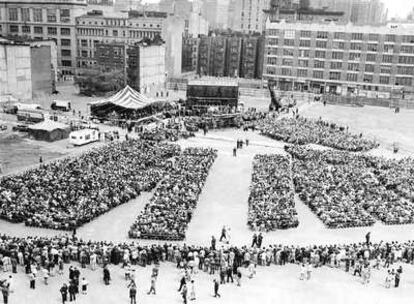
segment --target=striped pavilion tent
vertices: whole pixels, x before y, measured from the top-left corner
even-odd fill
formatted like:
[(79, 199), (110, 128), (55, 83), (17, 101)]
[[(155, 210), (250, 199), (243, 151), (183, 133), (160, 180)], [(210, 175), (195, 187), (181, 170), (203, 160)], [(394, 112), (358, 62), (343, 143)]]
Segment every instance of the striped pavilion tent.
[(114, 108), (119, 107), (126, 109), (135, 110), (141, 109), (155, 102), (155, 101), (147, 97), (133, 89), (127, 85), (126, 87), (114, 95), (106, 99), (99, 100), (89, 103), (91, 107), (109, 106), (113, 106)]

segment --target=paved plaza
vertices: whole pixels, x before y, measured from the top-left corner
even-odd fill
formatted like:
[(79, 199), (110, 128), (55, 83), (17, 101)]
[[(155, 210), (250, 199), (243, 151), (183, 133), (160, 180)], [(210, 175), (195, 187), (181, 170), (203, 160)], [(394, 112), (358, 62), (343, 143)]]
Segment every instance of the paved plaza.
[[(284, 143), (272, 140), (251, 131), (245, 132), (233, 129), (211, 131), (205, 136), (200, 132), (193, 138), (178, 142), (183, 147), (200, 146), (218, 149), (218, 156), (210, 171), (193, 217), (187, 230), (185, 244), (209, 245), (212, 234), (218, 237), (223, 224), (230, 228), (231, 244), (243, 246), (251, 243), (252, 233), (247, 224), (249, 186), (251, 181), (253, 156), (260, 153), (284, 153)], [(414, 265), (403, 264), (404, 269), (400, 289), (384, 289), (385, 270), (373, 270), (372, 282), (367, 286), (362, 285), (361, 280), (341, 270), (327, 267), (313, 269), (311, 281), (299, 281), (299, 265), (257, 267), (257, 275), (252, 279), (243, 276), (242, 287), (232, 285), (221, 285), (222, 299), (212, 298), (212, 276), (202, 273), (195, 275), (197, 303), (306, 303), (310, 299), (315, 303), (325, 302), (342, 303), (411, 303), (414, 296)], [(412, 155), (414, 132), (414, 111), (403, 111), (396, 116), (390, 109), (376, 108), (353, 108), (333, 106), (324, 107), (319, 104), (305, 104), (300, 111), (304, 116), (319, 117), (348, 125), (354, 131), (374, 136), (382, 143), (382, 147), (370, 153), (392, 157), (390, 142), (398, 141), (402, 148), (402, 155)], [(340, 229), (327, 229), (305, 204), (296, 197), (296, 207), (300, 224), (296, 229), (280, 230), (264, 234), (264, 245), (277, 244), (311, 245), (316, 244), (337, 244), (363, 241), (366, 233), (370, 230), (372, 242), (414, 239), (414, 225), (399, 225), (387, 226), (379, 222), (372, 227)], [(86, 240), (107, 240), (117, 242), (128, 241), (127, 230), (153, 193), (144, 193), (137, 198), (116, 208), (78, 229), (78, 236)], [(105, 286), (102, 281), (102, 270), (81, 270), (81, 277), (85, 276), (90, 283), (89, 295), (80, 295), (76, 303), (128, 303), (128, 291), (121, 267), (111, 265), (112, 279), (111, 287)], [(137, 267), (138, 291), (138, 303), (178, 303), (182, 301), (177, 289), (181, 272), (172, 264), (162, 264), (157, 287), (157, 295), (145, 295), (150, 283), (150, 268)], [(14, 291), (10, 297), (10, 303), (58, 303), (60, 285), (67, 280), (67, 275), (50, 277), (50, 283), (47, 287), (38, 279), (36, 291), (30, 291), (28, 278), (22, 274), (23, 269), (19, 269), (19, 273), (14, 276)], [(0, 233), (17, 236), (40, 235), (48, 236), (62, 234), (61, 231), (33, 228), (0, 220)], [(237, 139), (249, 139), (250, 145), (238, 151), (237, 157), (233, 157), (232, 151)], [(5, 278), (7, 273), (0, 273), (0, 278)], [(154, 243), (154, 241), (139, 241), (143, 243)], [(364, 115), (370, 115), (367, 120)]]

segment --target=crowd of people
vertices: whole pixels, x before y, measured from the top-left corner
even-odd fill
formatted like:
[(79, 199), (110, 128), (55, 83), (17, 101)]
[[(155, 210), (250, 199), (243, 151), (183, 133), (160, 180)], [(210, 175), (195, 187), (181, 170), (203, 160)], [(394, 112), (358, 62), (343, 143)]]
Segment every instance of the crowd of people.
[(168, 159), (180, 153), (180, 146), (164, 143), (158, 143), (131, 139), (123, 142), (114, 142), (99, 148), (87, 152), (79, 156), (71, 157), (44, 164), (38, 167), (19, 174), (2, 177), (0, 181), (0, 217), (13, 222), (24, 222), (26, 225), (56, 229), (71, 230), (93, 219), (103, 213), (138, 196), (141, 191), (147, 191), (153, 189), (162, 178), (169, 165)]
[(412, 195), (413, 184), (412, 175), (414, 168), (414, 161), (410, 159), (400, 160), (387, 160), (383, 158), (330, 150), (321, 151), (299, 146), (287, 146), (287, 150), (293, 157), (293, 171), (295, 187), (300, 197), (323, 222), (328, 228), (339, 228), (363, 226), (370, 226), (378, 219), (387, 224), (405, 224), (414, 222), (414, 203)]
[(153, 196), (150, 201), (141, 212), (130, 229), (129, 236), (135, 238), (173, 240), (184, 240), (187, 226), (191, 219), (193, 211), (197, 204), (198, 198), (202, 190), (209, 171), (217, 155), (215, 150), (207, 148), (187, 148), (174, 160), (172, 168), (164, 177), (157, 187)]
[(205, 272), (215, 277), (214, 288), (214, 296), (219, 296), (219, 284), (226, 284), (236, 282), (241, 287), (242, 277), (254, 278), (256, 272), (256, 268), (262, 266), (296, 264), (300, 266), (300, 278), (309, 280), (313, 269), (321, 267), (338, 268), (360, 279), (362, 284), (369, 284), (371, 271), (384, 269), (387, 273), (384, 279), (386, 288), (399, 286), (403, 272), (402, 263), (414, 264), (414, 241), (398, 242), (371, 242), (368, 233), (365, 241), (357, 243), (303, 246), (297, 245), (263, 244), (259, 247), (257, 242), (253, 241), (252, 246), (216, 246), (215, 241), (209, 246), (191, 246), (184, 244), (180, 245), (171, 243), (146, 245), (133, 242), (129, 243), (122, 243), (83, 241), (75, 237), (59, 236), (50, 238), (40, 237), (30, 237), (22, 238), (0, 235), (0, 270), (9, 278), (0, 280), (3, 295), (8, 296), (13, 289), (12, 274), (25, 270), (30, 282), (30, 288), (35, 289), (36, 281), (40, 280), (47, 284), (49, 279), (63, 274), (67, 264), (71, 263), (69, 269), (69, 284), (64, 284), (60, 289), (63, 304), (69, 292), (70, 300), (75, 300), (78, 293), (86, 294), (88, 289), (88, 280), (81, 274), (86, 267), (94, 271), (99, 269), (103, 270), (103, 282), (108, 286), (112, 280), (109, 265), (117, 265), (125, 269), (125, 279), (129, 280), (130, 296), (136, 298), (135, 267), (155, 265), (152, 271), (150, 292), (155, 293), (155, 286), (158, 275), (158, 265), (163, 262), (171, 262), (184, 271), (178, 288), (186, 302), (187, 298), (187, 286), (191, 286), (190, 298), (195, 297), (194, 277), (197, 272)]
[(287, 118), (267, 117), (260, 122), (258, 128), (262, 134), (271, 138), (284, 141), (293, 144), (303, 145), (308, 144), (319, 144), (324, 146), (346, 151), (365, 151), (370, 150), (379, 146), (377, 142), (373, 140), (365, 139), (362, 134), (358, 135), (352, 134), (348, 131), (348, 128), (324, 121), (322, 119), (314, 120), (296, 115), (296, 118)]
[(278, 229), (285, 229), (295, 227), (299, 224), (295, 207), (293, 184), (291, 174), (291, 166), (290, 159), (285, 156), (274, 154), (268, 155), (255, 155), (253, 163), (252, 183), (250, 188), (249, 203), (248, 225), (254, 230), (265, 231), (270, 231)]

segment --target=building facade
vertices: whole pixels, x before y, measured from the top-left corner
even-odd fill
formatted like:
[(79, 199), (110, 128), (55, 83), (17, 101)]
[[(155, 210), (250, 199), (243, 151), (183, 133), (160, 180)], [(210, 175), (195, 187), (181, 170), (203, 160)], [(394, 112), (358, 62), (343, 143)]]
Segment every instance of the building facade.
[(197, 71), (198, 63), (198, 58), (199, 48), (200, 38), (196, 37), (184, 37), (183, 39), (182, 54), (182, 72), (184, 73)]
[(341, 25), (330, 23), (289, 23), (285, 22), (275, 23), (267, 22), (263, 79), (276, 85), (283, 90), (297, 90), (308, 89), (323, 93), (330, 93), (343, 95), (354, 94), (364, 94), (370, 97), (384, 96), (394, 89), (412, 88), (414, 75), (414, 26), (407, 24), (403, 25), (371, 26), (355, 26), (351, 24)]
[(262, 33), (264, 29), (266, 15), (264, 14), (264, 10), (269, 9), (270, 0), (239, 0), (235, 2), (234, 10), (234, 14), (232, 22), (233, 26), (233, 30), (248, 34), (257, 33)]
[(20, 100), (28, 100), (46, 94), (51, 94), (55, 89), (57, 73), (57, 52), (56, 43), (52, 41), (18, 42), (12, 40), (0, 39), (0, 96), (5, 95), (11, 95)]
[[(204, 36), (197, 39), (193, 39), (192, 44), (198, 43), (198, 52), (197, 73), (201, 76), (231, 77), (254, 78), (261, 78), (262, 76), (264, 49), (264, 36), (237, 35), (229, 36), (221, 35), (219, 36)], [(183, 53), (183, 62), (189, 62), (190, 58), (184, 58), (187, 54)], [(194, 52), (190, 55), (194, 56)]]
[(155, 92), (161, 92), (165, 88), (166, 76), (165, 55), (166, 49), (164, 44), (153, 44), (139, 43), (132, 46), (128, 46), (127, 53), (128, 57), (127, 64), (128, 84), (142, 93), (150, 95), (154, 95)]
[(85, 13), (86, 5), (86, 0), (38, 0), (34, 2), (30, 0), (0, 0), (0, 33), (5, 36), (9, 35), (26, 36), (32, 39), (42, 40), (45, 39), (55, 39), (57, 46), (57, 55), (59, 75), (72, 75), (75, 73), (76, 57), (76, 25), (75, 18)]
[(234, 77), (238, 77), (240, 73), (240, 69), (242, 46), (242, 39), (239, 37), (228, 37), (227, 40), (226, 54), (225, 73), (226, 76)]
[(310, 6), (315, 9), (322, 9), (332, 11), (340, 11), (344, 12), (344, 22), (351, 22), (360, 25), (369, 24), (373, 25), (378, 24), (382, 24), (386, 22), (387, 16), (387, 12), (385, 6), (383, 2), (379, 0), (310, 0)]
[(251, 79), (255, 78), (260, 79), (262, 78), (263, 70), (264, 46), (264, 41), (265, 41), (263, 36), (257, 36), (253, 37), (246, 37), (242, 39), (242, 46), (240, 70), (240, 77), (245, 78)]
[(153, 12), (143, 12), (131, 11), (127, 13), (119, 13), (106, 16), (100, 11), (92, 11), (76, 18), (77, 57), (77, 63), (76, 65), (79, 70), (93, 68), (97, 68), (97, 62), (95, 55), (98, 44), (117, 43), (132, 45), (145, 38), (153, 39), (157, 36), (162, 36), (162, 31), (167, 17), (167, 13)]

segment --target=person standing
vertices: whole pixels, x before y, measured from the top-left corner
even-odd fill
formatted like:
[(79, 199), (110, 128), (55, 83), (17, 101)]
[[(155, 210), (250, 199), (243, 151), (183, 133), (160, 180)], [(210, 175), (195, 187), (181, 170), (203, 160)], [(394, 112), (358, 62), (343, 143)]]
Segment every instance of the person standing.
[(35, 275), (32, 273), (29, 274), (30, 285), (30, 289), (35, 289), (35, 285), (36, 279)]
[(233, 148), (233, 157), (236, 157), (237, 155), (237, 149), (235, 148)]
[(390, 287), (392, 278), (391, 276), (391, 272), (392, 271), (388, 270), (385, 280), (385, 286), (388, 290)]
[(194, 281), (195, 280), (191, 280), (190, 299), (191, 301), (196, 300), (195, 288)]
[(73, 280), (69, 283), (69, 289), (68, 287), (69, 295), (69, 301), (76, 301), (76, 286)]
[(234, 283), (233, 276), (233, 271), (231, 266), (229, 266), (231, 265), (227, 266), (226, 272), (227, 278), (227, 283), (229, 283), (231, 279), (231, 284), (232, 283)]
[(8, 304), (9, 292), (10, 292), (9, 287), (10, 286), (6, 283), (4, 283), (1, 287), (2, 294), (3, 296), (3, 300), (4, 304)]
[(366, 244), (369, 245), (370, 243), (370, 236), (371, 232), (368, 232), (365, 237), (366, 241)]
[(241, 287), (239, 286), (241, 286), (241, 281), (242, 275), (240, 267), (237, 267), (237, 277), (236, 275), (237, 286)]
[(186, 304), (187, 304), (187, 292), (188, 294), (187, 286), (188, 285), (184, 284), (181, 292), (183, 300), (183, 303)]
[(307, 264), (306, 272), (307, 276), (307, 280), (310, 280), (311, 279), (312, 267), (310, 263)]
[(304, 280), (305, 278), (306, 269), (304, 264), (302, 262), (300, 270), (300, 280)]
[(211, 248), (214, 252), (216, 249), (216, 240), (214, 236), (212, 236), (211, 243)]
[(395, 276), (395, 288), (398, 288), (400, 283), (400, 280), (402, 272), (402, 266), (400, 266), (397, 270)]
[(109, 285), (110, 277), (110, 272), (107, 265), (106, 265), (103, 270), (103, 278), (105, 285)]
[(136, 299), (137, 289), (136, 285), (134, 281), (130, 281), (132, 282), (128, 285), (129, 289), (130, 304), (136, 304)]
[(257, 245), (257, 237), (256, 233), (254, 233), (252, 239), (252, 243), (251, 247), (255, 247), (253, 246)]
[(213, 280), (214, 286), (214, 297), (221, 297), (221, 295), (219, 293), (219, 282), (215, 279)]
[(223, 239), (227, 239), (226, 236), (226, 228), (224, 225), (221, 232), (221, 235), (219, 240), (221, 243)]
[(155, 275), (152, 275), (151, 278), (151, 284), (149, 292), (147, 293), (148, 295), (152, 293), (155, 295), (156, 293), (156, 279)]
[(67, 298), (68, 288), (66, 284), (62, 284), (64, 285), (60, 288), (60, 291), (62, 299), (62, 304), (65, 304), (67, 302)]
[(180, 285), (178, 291), (179, 292), (180, 292), (186, 283), (186, 280), (185, 275), (183, 275), (180, 281)]
[(259, 233), (257, 240), (257, 247), (260, 249), (262, 245), (263, 239), (262, 233)]
[(87, 293), (87, 288), (89, 283), (88, 282), (85, 277), (83, 277), (81, 282), (81, 286), (82, 294), (86, 295)]

